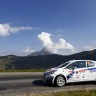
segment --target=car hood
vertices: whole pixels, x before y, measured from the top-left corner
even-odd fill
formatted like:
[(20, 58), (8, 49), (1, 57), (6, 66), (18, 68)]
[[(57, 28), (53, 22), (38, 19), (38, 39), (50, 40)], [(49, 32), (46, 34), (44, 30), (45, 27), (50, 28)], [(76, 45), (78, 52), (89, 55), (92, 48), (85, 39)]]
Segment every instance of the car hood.
[(63, 68), (54, 67), (50, 69), (50, 71), (55, 70), (59, 70)]

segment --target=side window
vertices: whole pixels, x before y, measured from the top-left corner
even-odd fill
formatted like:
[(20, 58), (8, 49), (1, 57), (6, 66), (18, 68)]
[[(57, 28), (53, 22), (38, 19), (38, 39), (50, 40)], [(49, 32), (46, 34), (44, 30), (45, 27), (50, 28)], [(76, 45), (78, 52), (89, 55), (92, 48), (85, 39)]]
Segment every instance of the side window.
[(95, 65), (95, 63), (90, 61), (87, 61), (87, 67), (94, 67)]
[(78, 68), (85, 68), (86, 66), (86, 61), (78, 61), (71, 64), (72, 65), (67, 66), (67, 69), (71, 69)]

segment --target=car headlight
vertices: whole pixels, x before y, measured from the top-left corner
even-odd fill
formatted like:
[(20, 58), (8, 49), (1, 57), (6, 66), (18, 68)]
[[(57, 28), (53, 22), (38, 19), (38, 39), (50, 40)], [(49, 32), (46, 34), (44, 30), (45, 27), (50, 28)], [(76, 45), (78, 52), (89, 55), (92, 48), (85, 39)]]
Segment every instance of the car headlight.
[(58, 70), (53, 70), (52, 69), (51, 74), (53, 74)]

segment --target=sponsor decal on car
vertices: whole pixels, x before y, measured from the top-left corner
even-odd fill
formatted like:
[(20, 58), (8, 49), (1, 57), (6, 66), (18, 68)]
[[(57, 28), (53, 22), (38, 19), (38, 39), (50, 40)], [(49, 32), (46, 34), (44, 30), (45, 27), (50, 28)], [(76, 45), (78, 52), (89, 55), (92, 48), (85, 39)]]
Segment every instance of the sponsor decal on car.
[(86, 72), (88, 70), (85, 69), (79, 70), (80, 74), (82, 72)]
[(96, 72), (96, 68), (92, 68), (87, 70), (90, 70), (91, 74), (92, 72)]
[(72, 77), (75, 72), (73, 71), (67, 76), (67, 80), (71, 78), (72, 78)]

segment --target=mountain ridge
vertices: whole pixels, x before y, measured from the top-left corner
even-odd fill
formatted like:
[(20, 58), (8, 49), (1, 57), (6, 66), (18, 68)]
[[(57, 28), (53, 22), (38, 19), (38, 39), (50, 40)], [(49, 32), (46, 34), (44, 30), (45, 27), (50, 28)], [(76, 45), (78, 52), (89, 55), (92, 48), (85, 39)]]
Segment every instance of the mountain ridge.
[(0, 70), (13, 70), (13, 69), (17, 70), (21, 70), (36, 69), (45, 69), (58, 66), (59, 65), (70, 60), (83, 60), (81, 59), (86, 60), (95, 60), (96, 62), (96, 49), (89, 51), (85, 51), (69, 55), (65, 56), (57, 54), (48, 54), (46, 55), (42, 54), (44, 55), (30, 56), (17, 56), (13, 55), (3, 56), (0, 57)]
[(45, 55), (49, 55), (54, 53), (49, 52), (46, 48), (44, 48), (40, 51), (34, 52), (28, 55), (29, 56), (36, 56)]

